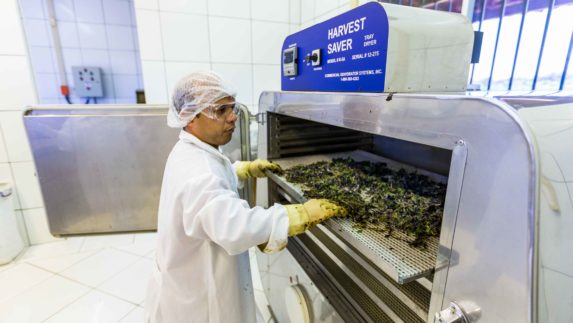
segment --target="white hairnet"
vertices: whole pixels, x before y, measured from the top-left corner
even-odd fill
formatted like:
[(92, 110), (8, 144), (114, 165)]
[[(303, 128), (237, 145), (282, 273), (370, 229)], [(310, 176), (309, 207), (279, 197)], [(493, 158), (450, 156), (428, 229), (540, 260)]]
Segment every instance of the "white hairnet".
[(235, 93), (230, 90), (224, 83), (221, 77), (215, 73), (210, 71), (193, 72), (178, 81), (173, 90), (167, 121), (169, 127), (178, 128), (183, 128), (197, 115), (202, 111), (214, 105), (216, 101), (229, 96), (234, 97)]

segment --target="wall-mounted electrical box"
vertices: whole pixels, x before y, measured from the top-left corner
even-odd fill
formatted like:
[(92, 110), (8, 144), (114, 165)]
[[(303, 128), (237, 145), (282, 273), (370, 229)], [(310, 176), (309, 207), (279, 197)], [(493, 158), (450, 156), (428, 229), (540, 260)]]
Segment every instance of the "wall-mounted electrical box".
[(99, 67), (77, 66), (73, 66), (72, 70), (74, 81), (76, 95), (80, 97), (103, 97), (103, 87), (101, 75), (101, 70)]

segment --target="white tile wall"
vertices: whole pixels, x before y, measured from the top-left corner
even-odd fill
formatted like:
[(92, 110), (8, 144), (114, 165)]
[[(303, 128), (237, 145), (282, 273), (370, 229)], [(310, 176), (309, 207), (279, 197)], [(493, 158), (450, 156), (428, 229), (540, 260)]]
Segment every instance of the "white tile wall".
[(147, 9), (156, 10), (159, 8), (158, 4), (158, 0), (134, 0), (135, 8), (138, 9)]
[(101, 1), (92, 1), (78, 0), (74, 0), (75, 18), (78, 22), (89, 23), (97, 23), (102, 24), (104, 23), (103, 6)]
[(134, 89), (138, 89), (138, 77), (135, 75), (117, 75), (114, 79), (113, 86), (114, 84), (115, 98), (132, 98), (135, 94)]
[(51, 46), (52, 42), (50, 37), (47, 20), (31, 19), (24, 19), (24, 27), (26, 31), (27, 36), (26, 41), (29, 46)]
[[(71, 75), (73, 66), (79, 66), (83, 64), (82, 53), (80, 49), (74, 48), (63, 48), (62, 53), (63, 51), (63, 58), (66, 63), (66, 73), (70, 74), (70, 77)], [(72, 80), (71, 78), (69, 79)]]
[(109, 49), (114, 50), (127, 50), (131, 51), (135, 50), (135, 45), (133, 41), (134, 35), (132, 35), (132, 27), (128, 26), (112, 25), (107, 25), (106, 29), (108, 44)]
[[(74, 21), (77, 19), (75, 18), (74, 1), (72, 0), (57, 0), (59, 1), (54, 1), (55, 13), (57, 19), (64, 21)], [(44, 2), (44, 9), (46, 13), (47, 6)], [(21, 6), (24, 7), (25, 5), (21, 3)], [(47, 17), (47, 13), (43, 18)], [(37, 0), (34, 1), (38, 2)]]
[[(139, 59), (139, 44), (135, 25), (133, 0), (95, 0), (91, 1), (77, 0), (62, 0), (54, 2), (58, 30), (64, 54), (64, 66), (67, 73), (71, 73), (71, 67), (85, 64), (100, 67), (111, 79), (111, 84), (104, 84), (105, 88), (112, 89), (104, 93), (105, 97), (99, 99), (99, 103), (116, 103), (115, 90), (115, 76), (127, 74), (138, 77), (137, 88), (121, 89), (121, 93), (134, 92), (142, 84), (141, 67), (135, 61)], [(23, 19), (28, 40), (28, 48), (31, 54), (34, 73), (57, 73), (57, 64), (51, 38), (52, 30), (48, 23), (47, 0), (31, 1), (24, 0), (20, 2), (21, 11), (26, 13)], [(40, 93), (40, 103), (65, 103), (64, 97), (59, 93), (61, 82), (57, 74), (58, 79), (55, 83), (52, 77), (45, 76), (36, 78), (36, 83)], [(71, 97), (74, 102), (82, 102), (86, 99), (75, 97), (73, 78), (68, 77), (68, 84), (72, 90)], [(122, 102), (135, 103), (135, 94), (128, 97), (121, 97)], [(115, 69), (120, 72), (112, 71), (112, 62), (109, 58), (115, 58)], [(54, 87), (59, 90), (54, 95), (45, 95), (46, 92), (53, 93)], [(129, 63), (122, 58), (130, 56)], [(123, 84), (127, 82), (118, 82)]]
[[(104, 73), (110, 71), (111, 67), (110, 58), (107, 50), (103, 49), (81, 49), (82, 57), (82, 62), (87, 66), (96, 66), (101, 68)], [(69, 79), (71, 85), (74, 79)]]
[[(218, 72), (237, 89), (238, 99), (251, 106), (256, 105), (262, 89), (278, 90), (280, 86), (280, 51), (284, 38), (300, 26), (302, 8), (300, 0), (278, 0), (274, 1), (256, 0), (242, 0), (238, 1), (212, 0), (206, 1), (207, 11), (202, 11), (202, 1), (180, 0), (166, 1), (136, 0), (135, 3), (144, 79), (148, 102), (166, 103), (174, 85), (179, 78), (195, 70), (212, 69)], [(314, 19), (314, 1), (308, 1), (311, 5), (310, 20)], [(262, 73), (277, 73), (274, 77)]]
[(263, 20), (275, 22), (280, 22), (289, 23), (290, 16), (289, 15), (289, 7), (291, 4), (287, 1), (279, 1), (257, 0), (252, 0), (251, 4), (252, 8), (252, 20)]
[[(22, 55), (14, 56), (10, 55), (8, 56), (0, 56), (0, 80), (0, 110), (14, 110), (22, 108), (25, 105), (35, 101), (35, 95), (34, 90), (30, 86), (32, 80), (27, 57)], [(8, 34), (10, 33), (2, 33), (2, 35)], [(0, 39), (4, 39), (1, 35)], [(8, 141), (9, 138), (4, 138)]]
[(32, 66), (35, 67), (36, 73), (56, 73), (57, 71), (56, 67), (56, 63), (50, 47), (32, 47), (32, 49), (30, 52), (30, 58)]
[(258, 99), (260, 95), (263, 91), (279, 91), (281, 84), (281, 65), (254, 65), (253, 70), (253, 93), (254, 103), (258, 103)]
[[(189, 0), (185, 1), (179, 0), (160, 0), (159, 3), (159, 7), (161, 11), (168, 11), (180, 13), (186, 13), (207, 14), (207, 0)], [(229, 1), (230, 4), (235, 1)]]
[(166, 85), (165, 70), (165, 62), (147, 61), (142, 61), (142, 69), (146, 94), (146, 103), (157, 104), (167, 103), (168, 101), (167, 97), (168, 93)]
[(303, 0), (291, 0), (289, 4), (289, 9), (290, 13), (289, 18), (289, 23), (291, 24), (295, 24), (300, 25), (301, 19), (301, 1)]
[[(0, 1), (0, 30), (2, 30), (2, 37), (1, 35), (2, 42), (0, 42), (0, 55), (25, 55), (25, 43), (19, 32), (21, 29), (19, 16), (13, 14), (18, 11), (18, 9), (16, 1), (12, 0)], [(32, 14), (38, 9), (34, 8), (27, 14)]]
[(114, 74), (127, 74), (137, 76), (137, 65), (134, 63), (137, 57), (133, 51), (127, 51), (123, 52), (119, 51), (110, 56), (111, 60), (111, 72)]
[(212, 53), (211, 58), (213, 62), (240, 63), (245, 63), (250, 64), (252, 60), (251, 31), (251, 22), (247, 20), (236, 19), (216, 17), (211, 16), (209, 19), (209, 31)]
[(1, 125), (0, 128), (0, 163), (7, 163), (8, 161), (8, 157), (4, 140), (4, 134), (3, 136)]
[(250, 0), (236, 0), (232, 1), (222, 0), (209, 0), (208, 5), (209, 15), (216, 16), (221, 16), (239, 18), (250, 18)]
[[(18, 1), (22, 4), (21, 11), (21, 16), (24, 18), (35, 18), (42, 19), (44, 16), (44, 10), (43, 3), (39, 1), (35, 0), (22, 0)], [(17, 3), (12, 1), (8, 1), (7, 4), (11, 5), (15, 5)], [(12, 19), (17, 19), (17, 16), (12, 16)], [(5, 12), (10, 12), (9, 10)]]
[(58, 98), (60, 95), (60, 90), (58, 84), (58, 79), (56, 75), (52, 73), (48, 74), (41, 73), (36, 75), (36, 81), (41, 84), (45, 86), (38, 88), (38, 95), (41, 101), (45, 100), (43, 99)]
[[(32, 161), (31, 151), (27, 143), (27, 136), (25, 132), (22, 116), (22, 111), (21, 110), (0, 112), (0, 125), (2, 128), (7, 151), (10, 162)], [(26, 98), (21, 98), (19, 103), (15, 103), (12, 107), (16, 106), (16, 107), (34, 103), (34, 100), (26, 100)], [(14, 88), (15, 93), (26, 90), (29, 91), (34, 91), (31, 89), (22, 86), (18, 88)], [(10, 94), (8, 91), (0, 100), (5, 100)], [(32, 86), (31, 82), (28, 83), (28, 87)], [(0, 60), (4, 60), (1, 57)]]
[(89, 49), (107, 49), (108, 46), (105, 28), (104, 24), (84, 23), (77, 23), (78, 33), (81, 47)]
[(253, 32), (252, 30), (253, 38), (253, 64), (274, 64), (281, 65), (281, 52), (283, 41), (289, 33), (289, 25), (284, 23), (276, 23), (257, 21), (252, 21)]
[[(78, 29), (78, 25), (74, 22), (70, 22), (62, 21), (58, 23), (58, 29), (62, 46), (64, 50), (68, 48), (76, 48), (80, 47)], [(68, 61), (63, 60), (66, 62)]]
[(172, 61), (187, 61), (204, 62), (209, 61), (209, 38), (207, 20), (206, 16), (172, 13), (161, 13), (161, 24), (163, 48), (165, 60)]
[(129, 26), (133, 25), (131, 18), (131, 8), (132, 4), (128, 1), (110, 0), (104, 0), (103, 3), (104, 17), (106, 24), (124, 25)]
[(136, 10), (136, 16), (138, 28), (138, 37), (140, 48), (140, 55), (142, 60), (163, 60), (163, 45), (161, 33), (161, 26), (159, 13), (158, 11), (144, 10)]

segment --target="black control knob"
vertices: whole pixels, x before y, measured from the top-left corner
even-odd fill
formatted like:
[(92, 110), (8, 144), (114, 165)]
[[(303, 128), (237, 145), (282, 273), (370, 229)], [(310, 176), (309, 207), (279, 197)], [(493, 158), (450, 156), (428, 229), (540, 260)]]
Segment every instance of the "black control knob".
[(318, 60), (318, 55), (316, 53), (312, 53), (314, 54), (308, 55), (306, 56), (304, 60), (308, 62), (311, 61), (313, 62), (317, 62)]

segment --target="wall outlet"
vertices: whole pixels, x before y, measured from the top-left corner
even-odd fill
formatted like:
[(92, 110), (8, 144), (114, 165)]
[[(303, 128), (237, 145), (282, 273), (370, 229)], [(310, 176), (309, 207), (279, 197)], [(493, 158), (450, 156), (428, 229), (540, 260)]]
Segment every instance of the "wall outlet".
[(72, 71), (74, 80), (75, 92), (77, 96), (82, 97), (103, 97), (103, 87), (101, 75), (101, 70), (99, 67), (77, 66), (73, 66)]

